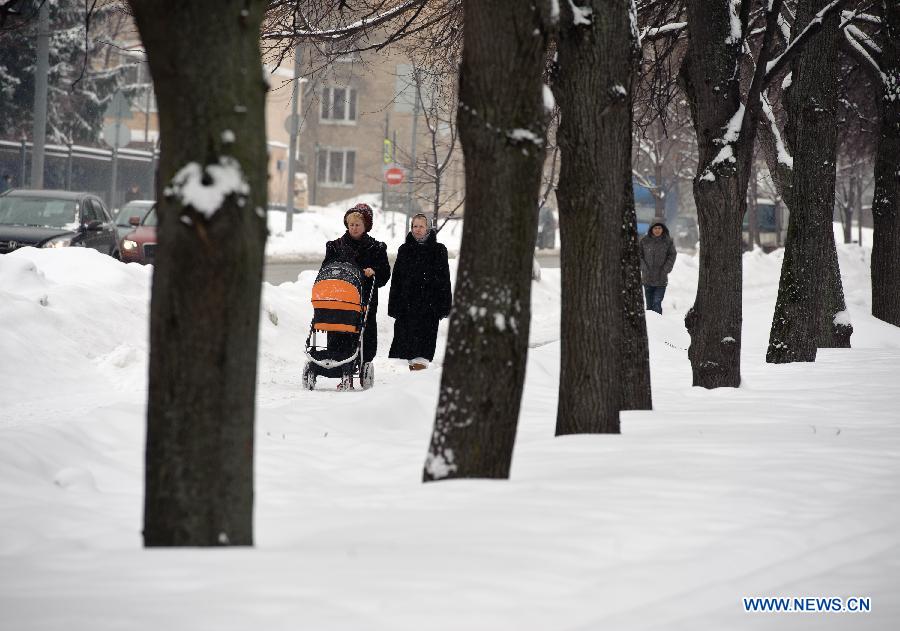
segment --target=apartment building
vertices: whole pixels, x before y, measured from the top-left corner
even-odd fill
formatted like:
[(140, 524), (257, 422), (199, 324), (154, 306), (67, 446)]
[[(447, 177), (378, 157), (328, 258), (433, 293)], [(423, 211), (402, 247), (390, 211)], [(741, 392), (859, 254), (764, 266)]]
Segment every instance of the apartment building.
[[(308, 174), (310, 204), (323, 205), (369, 193), (384, 193), (387, 206), (400, 210), (411, 210), (433, 212), (435, 189), (434, 164), (443, 162), (454, 143), (453, 158), (441, 178), (441, 207), (445, 214), (462, 202), (464, 181), (460, 148), (454, 141), (452, 122), (453, 104), (438, 99), (433, 85), (416, 72), (409, 59), (390, 50), (357, 52), (336, 56), (326, 63), (311, 46), (302, 52), (302, 67), (305, 75), (298, 146), (300, 170)], [(392, 167), (393, 178), (386, 178), (386, 171)], [(404, 178), (397, 184), (398, 168)]]
[[(127, 65), (125, 90), (129, 95), (126, 110), (119, 110), (120, 119), (113, 114), (114, 108), (108, 111), (104, 119), (104, 125), (119, 123), (128, 128), (129, 143), (122, 147), (126, 156), (130, 155), (129, 150), (158, 152), (159, 134), (157, 110), (150, 73), (137, 30), (129, 18), (127, 22), (115, 24), (115, 31), (108, 34), (116, 44), (102, 62), (107, 66)], [(268, 198), (271, 205), (285, 205), (287, 197), (287, 173), (289, 133), (284, 124), (284, 119), (290, 114), (291, 100), (290, 84), (294, 77), (292, 66), (264, 64), (271, 88), (266, 97), (266, 125), (268, 156)], [(295, 179), (295, 207), (302, 208), (307, 205), (306, 173), (299, 173)], [(118, 184), (118, 199), (113, 204), (121, 202), (133, 179), (139, 179), (142, 187), (142, 196), (152, 196), (149, 185), (143, 186), (144, 181), (152, 181), (152, 177), (122, 179)], [(147, 161), (147, 169), (153, 163)]]
[[(434, 164), (443, 162), (453, 145), (453, 159), (441, 178), (441, 205), (444, 215), (461, 204), (463, 196), (462, 154), (452, 132), (453, 106), (436, 97), (434, 87), (415, 71), (411, 61), (393, 50), (357, 52), (323, 58), (312, 45), (301, 47), (298, 145), (295, 165), (294, 208), (302, 209), (311, 204), (323, 205), (369, 193), (384, 193), (387, 206), (404, 211), (433, 211), (435, 192)], [(130, 142), (124, 149), (158, 150), (158, 121), (151, 79), (136, 29), (130, 23), (118, 24), (113, 38), (117, 43), (105, 63), (131, 65), (127, 82), (130, 87), (129, 112), (120, 122), (130, 130)], [(267, 59), (265, 65), (271, 87), (266, 99), (266, 122), (270, 205), (285, 206), (288, 193), (288, 154), (294, 60), (289, 56), (279, 61)], [(392, 175), (403, 174), (401, 183), (388, 183), (384, 173), (393, 166)], [(123, 181), (119, 193), (123, 197), (130, 183)], [(116, 122), (110, 115), (104, 123)]]

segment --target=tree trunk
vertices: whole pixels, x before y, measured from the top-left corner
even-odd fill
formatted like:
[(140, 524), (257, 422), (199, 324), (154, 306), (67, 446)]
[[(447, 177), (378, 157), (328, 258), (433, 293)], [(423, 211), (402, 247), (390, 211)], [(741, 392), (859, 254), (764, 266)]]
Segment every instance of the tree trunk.
[[(562, 114), (557, 137), (561, 151), (561, 167), (557, 192), (560, 213), (562, 302), (561, 313), (561, 362), (556, 434), (593, 433), (618, 433), (623, 390), (619, 384), (624, 369), (624, 277), (622, 249), (624, 215), (632, 179), (631, 152), (631, 90), (635, 67), (636, 42), (629, 24), (628, 0), (582, 2), (581, 6), (562, 3), (558, 44), (557, 76), (554, 86)], [(591, 8), (591, 18), (588, 24), (575, 22), (572, 10), (584, 7)], [(636, 223), (628, 226), (636, 233)]]
[(752, 250), (756, 247), (760, 247), (758, 208), (758, 175), (755, 160), (751, 166), (751, 171), (749, 183), (749, 194), (747, 210), (748, 236), (747, 249)]
[(855, 189), (857, 184), (855, 169), (849, 176), (849, 188), (847, 200), (842, 201), (843, 214), (842, 218), (843, 238), (844, 245), (852, 242), (852, 229), (854, 213), (854, 206), (853, 201), (856, 195)]
[[(766, 359), (770, 364), (815, 360), (818, 346), (848, 346), (852, 328), (844, 315), (845, 306), (835, 247), (832, 223), (835, 189), (837, 144), (838, 50), (838, 17), (836, 13), (826, 20), (814, 46), (804, 47), (793, 62), (792, 83), (786, 94), (788, 117), (786, 141), (794, 157), (787, 240)], [(793, 29), (794, 38), (825, 4), (825, 0), (800, 0)]]
[[(738, 139), (724, 147), (723, 142), (724, 131), (740, 109), (739, 63), (743, 38), (732, 41), (730, 3), (726, 1), (691, 0), (687, 3), (689, 44), (680, 72), (680, 78), (687, 96), (697, 137), (699, 161), (693, 187), (698, 216), (701, 248), (697, 296), (684, 321), (692, 340), (689, 350), (694, 385), (709, 388), (739, 386), (742, 313), (742, 222), (745, 210), (751, 151), (755, 135), (754, 104), (749, 103)], [(731, 155), (722, 152), (730, 148)]]
[(895, 326), (900, 326), (900, 175), (900, 78), (900, 3), (883, 0), (882, 4), (885, 23), (883, 27), (885, 34), (882, 40), (882, 92), (880, 100), (880, 119), (879, 138), (875, 164), (875, 188), (872, 205), (874, 231), (871, 261), (872, 293), (872, 315)]
[(698, 214), (701, 249), (697, 296), (694, 304), (686, 316), (685, 323), (691, 338), (689, 357), (692, 367), (693, 385), (709, 388), (724, 387), (739, 387), (742, 315), (742, 219), (744, 212), (747, 179), (736, 172), (725, 178), (720, 172), (715, 182), (701, 181), (695, 178), (694, 193)]
[[(266, 152), (264, 118), (265, 90), (259, 48), (259, 32), (265, 3), (258, 0), (197, 0), (193, 1), (129, 0), (147, 53), (159, 109), (162, 150), (157, 181), (159, 236), (151, 304), (149, 385), (144, 522), (144, 546), (252, 545), (254, 412), (261, 282), (266, 230)], [(209, 198), (219, 189), (225, 197), (206, 203), (186, 186), (190, 181), (205, 188)]]
[(629, 178), (625, 187), (623, 202), (624, 206), (624, 216), (620, 228), (623, 294), (623, 317), (624, 323), (620, 381), (622, 389), (621, 410), (652, 410), (652, 402), (648, 339), (647, 335), (643, 289), (641, 278), (636, 216), (632, 182)]
[(508, 478), (510, 469), (525, 372), (530, 321), (531, 269), (536, 232), (547, 117), (542, 97), (545, 39), (541, 12), (516, 0), (498, 0), (489, 3), (467, 0), (464, 5), (464, 43), (460, 76), (458, 121), (464, 157), (466, 185), (466, 215), (447, 347), (434, 428), (423, 475), (425, 481), (451, 477)]
[(825, 260), (822, 271), (822, 313), (816, 340), (818, 348), (850, 348), (853, 329), (847, 310), (831, 220), (827, 224), (827, 232), (823, 230)]
[(857, 241), (862, 248), (863, 244), (863, 193), (864, 183), (861, 171), (861, 166), (858, 162), (854, 168), (854, 174), (857, 185), (856, 184), (855, 195), (853, 199), (854, 209), (854, 213), (857, 219)]

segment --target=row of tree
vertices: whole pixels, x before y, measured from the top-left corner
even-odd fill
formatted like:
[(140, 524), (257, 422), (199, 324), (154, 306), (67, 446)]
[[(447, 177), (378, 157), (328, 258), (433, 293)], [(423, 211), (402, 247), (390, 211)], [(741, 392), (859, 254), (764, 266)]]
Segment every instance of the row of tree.
[[(848, 33), (867, 44), (872, 66), (890, 50), (892, 8), (886, 3), (873, 15), (842, 1), (800, 0), (794, 3), (710, 2), (690, 1), (683, 3), (648, 2), (643, 5), (668, 21), (645, 30), (648, 35), (680, 39), (669, 53), (680, 57), (676, 76), (691, 113), (698, 155), (693, 184), (702, 241), (697, 298), (685, 321), (692, 340), (689, 351), (694, 385), (710, 388), (740, 385), (742, 314), (742, 226), (758, 128), (766, 130), (765, 152), (778, 189), (791, 211), (786, 254), (767, 355), (768, 362), (814, 361), (818, 347), (848, 347), (852, 328), (846, 313), (832, 229), (837, 147), (839, 76), (838, 41)], [(650, 407), (646, 338), (634, 258), (635, 233), (631, 181), (631, 101), (638, 33), (628, 27), (629, 3), (575, 2), (561, 8), (557, 29), (553, 20), (493, 34), (492, 48), (502, 35), (505, 49), (514, 50), (540, 31), (552, 42), (551, 84), (562, 114), (557, 135), (562, 160), (557, 195), (560, 211), (562, 286), (562, 343), (557, 434), (618, 432), (619, 410)], [(464, 233), (458, 285), (434, 431), (423, 477), (508, 477), (520, 397), (527, 332), (491, 325), (493, 313), (514, 313), (520, 324), (528, 321), (520, 312), (527, 285), (504, 267), (514, 255), (508, 248), (493, 248), (482, 230)], [(515, 186), (505, 190), (501, 177), (482, 182), (484, 172), (496, 168), (498, 156), (466, 137), (486, 123), (463, 115), (459, 119), (467, 170), (467, 225), (497, 211), (500, 198), (513, 199)], [(888, 305), (900, 306), (899, 276), (877, 270), (879, 265), (897, 265), (896, 249), (886, 257), (883, 250), (896, 242), (897, 196), (874, 208), (876, 231), (873, 264), (873, 314), (899, 325)], [(471, 19), (497, 23), (510, 7), (466, 7), (464, 51), (481, 45), (468, 39)], [(480, 64), (478, 72), (501, 84), (503, 76), (529, 76), (524, 67)], [(769, 91), (780, 82), (784, 93), (786, 125), (783, 133), (772, 112)], [(484, 90), (477, 111), (488, 112), (503, 93)], [(885, 44), (878, 46), (857, 23), (877, 28)], [(882, 90), (882, 109), (892, 107), (896, 97), (888, 89)], [(890, 151), (890, 137), (881, 134), (878, 156)], [(460, 82), (461, 95), (470, 73), (464, 56)], [(537, 20), (540, 13), (520, 8), (522, 15)], [(495, 301), (493, 296), (517, 298), (512, 304)], [(508, 383), (497, 384), (497, 374), (509, 375)], [(478, 258), (464, 255), (470, 243)], [(489, 48), (489, 59), (501, 59)], [(634, 391), (622, 392), (623, 381)]]
[[(831, 234), (835, 160), (832, 138), (822, 133), (831, 120), (835, 53), (813, 54), (804, 46), (815, 37), (817, 50), (831, 51), (835, 40), (849, 36), (884, 77), (880, 109), (882, 128), (876, 172), (876, 243), (873, 252), (873, 283), (878, 283), (877, 316), (899, 325), (897, 206), (898, 130), (897, 7), (885, 0), (871, 14), (843, 0), (643, 2), (640, 12), (661, 22), (640, 29), (634, 3), (624, 0), (426, 2), (422, 0), (329, 3), (247, 0), (129, 0), (144, 42), (158, 98), (163, 153), (159, 168), (160, 244), (153, 285), (144, 544), (149, 545), (251, 545), (253, 431), (260, 282), (263, 259), (266, 168), (259, 38), (266, 8), (278, 16), (278, 34), (292, 41), (347, 37), (370, 47), (432, 31), (441, 24), (458, 27), (463, 39), (459, 73), (458, 120), (466, 173), (466, 218), (443, 375), (424, 479), (509, 476), (524, 378), (530, 319), (531, 263), (552, 94), (561, 111), (559, 197), (562, 244), (562, 350), (557, 433), (618, 433), (620, 410), (651, 407), (647, 338), (640, 289), (632, 185), (632, 113), (641, 37), (674, 37), (679, 82), (690, 108), (699, 156), (694, 179), (702, 246), (697, 300), (687, 316), (694, 384), (708, 388), (740, 385), (741, 313), (741, 228), (757, 130), (767, 121), (770, 88), (789, 70), (792, 77), (786, 100), (787, 132), (771, 126), (777, 164), (793, 167), (779, 184), (791, 200), (790, 255), (799, 263), (786, 263), (770, 348), (770, 361), (810, 360), (809, 338), (847, 336)], [(178, 186), (192, 162), (202, 183), (216, 183), (218, 165), (236, 171), (246, 184), (227, 194), (214, 214), (201, 214)], [(397, 24), (378, 42), (374, 33)], [(813, 334), (795, 342), (798, 330)]]

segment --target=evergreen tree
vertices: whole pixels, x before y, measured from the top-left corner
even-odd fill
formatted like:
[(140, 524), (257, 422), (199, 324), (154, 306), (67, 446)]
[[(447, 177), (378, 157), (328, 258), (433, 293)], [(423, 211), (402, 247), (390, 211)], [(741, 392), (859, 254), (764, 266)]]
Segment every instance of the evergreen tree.
[[(91, 9), (78, 0), (47, 0), (50, 6), (48, 124), (48, 141), (58, 143), (97, 144), (101, 132), (105, 108), (117, 88), (124, 83), (128, 64), (118, 64), (111, 68), (99, 68), (99, 53), (104, 45), (96, 35), (99, 26), (118, 9), (111, 3)], [(24, 2), (19, 14), (8, 16), (0, 32), (0, 138), (17, 139), (31, 137), (33, 124), (34, 87), (38, 22), (36, 15), (40, 1)]]

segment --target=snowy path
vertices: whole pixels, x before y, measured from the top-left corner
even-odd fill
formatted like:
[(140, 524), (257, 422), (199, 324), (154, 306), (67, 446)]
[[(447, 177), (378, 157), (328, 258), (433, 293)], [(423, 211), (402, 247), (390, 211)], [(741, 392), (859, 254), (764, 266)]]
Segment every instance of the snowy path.
[[(532, 346), (511, 481), (459, 480), (423, 485), (420, 479), (436, 401), (440, 370), (413, 372), (385, 357), (392, 324), (382, 313), (376, 387), (368, 392), (338, 393), (329, 379), (314, 393), (299, 389), (311, 275), (264, 292), (257, 433), (255, 549), (151, 550), (140, 549), (146, 312), (121, 296), (147, 296), (143, 272), (108, 268), (100, 257), (78, 259), (110, 279), (87, 298), (76, 301), (60, 251), (34, 254), (35, 271), (10, 256), (0, 260), (1, 291), (26, 301), (0, 299), (0, 317), (19, 334), (0, 336), (0, 353), (23, 353), (19, 339), (31, 340), (29, 362), (17, 368), (0, 365), (2, 420), (0, 427), (0, 628), (20, 630), (281, 629), (413, 630), (430, 629), (524, 630), (665, 629), (892, 629), (900, 615), (900, 487), (900, 387), (900, 331), (867, 317), (864, 259), (854, 247), (841, 253), (858, 348), (823, 351), (815, 364), (767, 366), (763, 355), (780, 259), (746, 255), (743, 387), (710, 391), (691, 388), (683, 319), (696, 279), (696, 259), (679, 258), (663, 315), (649, 318), (655, 411), (624, 413), (622, 435), (553, 437), (559, 356), (558, 271), (535, 284)], [(742, 596), (870, 596), (873, 610), (869, 613), (744, 613)], [(104, 313), (115, 325), (111, 339), (92, 337), (80, 313)], [(33, 306), (35, 298), (47, 294), (51, 308)], [(100, 395), (108, 383), (116, 396)]]

